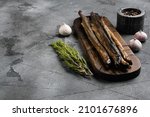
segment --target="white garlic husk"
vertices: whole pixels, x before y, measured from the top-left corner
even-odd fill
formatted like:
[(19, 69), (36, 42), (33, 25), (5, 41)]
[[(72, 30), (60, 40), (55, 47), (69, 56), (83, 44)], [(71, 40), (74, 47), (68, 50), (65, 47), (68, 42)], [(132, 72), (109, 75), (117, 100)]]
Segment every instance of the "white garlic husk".
[(133, 52), (137, 52), (141, 50), (142, 48), (142, 44), (138, 39), (134, 38), (135, 39), (131, 39), (129, 42), (129, 46), (132, 50)]
[(146, 41), (148, 37), (146, 33), (142, 31), (139, 31), (135, 33), (134, 38), (138, 39), (140, 42), (145, 42)]
[(59, 34), (65, 36), (67, 36), (71, 34), (72, 32), (72, 31), (71, 27), (67, 24), (63, 23), (64, 24), (59, 27)]

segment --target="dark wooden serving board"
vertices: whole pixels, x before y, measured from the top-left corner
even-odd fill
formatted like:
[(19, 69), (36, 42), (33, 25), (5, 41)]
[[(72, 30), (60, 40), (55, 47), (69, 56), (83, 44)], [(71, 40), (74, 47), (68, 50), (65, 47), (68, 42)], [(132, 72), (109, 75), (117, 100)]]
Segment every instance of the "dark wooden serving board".
[(102, 63), (101, 60), (98, 55), (91, 43), (89, 42), (88, 38), (85, 33), (84, 30), (81, 25), (81, 18), (78, 18), (74, 20), (74, 24), (73, 25), (75, 32), (77, 35), (79, 40), (85, 51), (87, 60), (88, 60), (96, 77), (101, 78), (103, 78), (109, 80), (113, 80), (117, 81), (130, 79), (134, 78), (139, 75), (141, 67), (141, 65), (140, 61), (135, 55), (132, 51), (127, 45), (126, 43), (121, 36), (114, 27), (109, 20), (105, 17), (104, 18), (105, 24), (106, 24), (118, 39), (121, 43), (125, 49), (133, 63), (130, 68), (125, 71), (121, 71), (120, 69), (107, 68), (107, 70)]

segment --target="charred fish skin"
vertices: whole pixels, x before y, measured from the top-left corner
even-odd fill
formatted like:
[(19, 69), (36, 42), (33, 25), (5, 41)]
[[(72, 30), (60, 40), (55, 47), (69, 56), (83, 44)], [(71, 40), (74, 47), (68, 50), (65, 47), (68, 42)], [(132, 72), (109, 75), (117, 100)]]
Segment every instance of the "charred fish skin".
[(107, 52), (113, 61), (115, 63), (113, 63), (116, 67), (119, 66), (122, 61), (123, 61), (120, 53), (114, 42), (111, 38), (110, 34), (104, 30), (104, 26), (102, 24), (99, 20), (100, 20), (100, 16), (96, 13), (94, 13), (92, 12), (90, 16), (91, 21), (93, 26), (92, 27), (94, 28), (92, 28), (99, 41), (104, 47)]
[(111, 60), (108, 54), (105, 49), (99, 42), (92, 29), (91, 26), (90, 20), (85, 16), (82, 14), (82, 11), (79, 11), (78, 13), (80, 16), (82, 20), (82, 23), (81, 24), (84, 29), (84, 30), (87, 35), (89, 40), (93, 46), (97, 51), (103, 62), (106, 66), (109, 66), (111, 64)]

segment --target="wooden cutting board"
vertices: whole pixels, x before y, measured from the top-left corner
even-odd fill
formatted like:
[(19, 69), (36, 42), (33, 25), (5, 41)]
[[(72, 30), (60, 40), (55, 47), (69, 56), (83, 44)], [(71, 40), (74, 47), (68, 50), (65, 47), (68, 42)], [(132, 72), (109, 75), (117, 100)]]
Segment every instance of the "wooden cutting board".
[(96, 51), (88, 39), (88, 38), (85, 33), (84, 30), (81, 25), (81, 18), (78, 18), (74, 20), (74, 22), (73, 26), (76, 34), (82, 46), (83, 47), (86, 54), (86, 60), (89, 61), (89, 62), (91, 66), (95, 76), (98, 78), (106, 79), (107, 80), (118, 81), (130, 79), (134, 78), (139, 75), (141, 67), (141, 65), (140, 61), (135, 55), (132, 51), (127, 45), (126, 43), (121, 36), (114, 27), (109, 20), (105, 17), (104, 18), (105, 23), (118, 39), (118, 41), (120, 41), (123, 46), (128, 54), (129, 54), (129, 58), (132, 60), (133, 64), (132, 63), (131, 68), (129, 68), (125, 71), (120, 70), (119, 68), (117, 69), (109, 68), (105, 68), (103, 64)]

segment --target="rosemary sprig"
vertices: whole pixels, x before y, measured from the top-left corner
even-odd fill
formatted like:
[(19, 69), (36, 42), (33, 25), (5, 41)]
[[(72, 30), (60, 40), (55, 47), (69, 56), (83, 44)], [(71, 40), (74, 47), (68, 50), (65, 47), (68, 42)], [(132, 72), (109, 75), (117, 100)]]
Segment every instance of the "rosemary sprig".
[(79, 52), (76, 49), (65, 43), (61, 40), (57, 40), (57, 41), (52, 43), (51, 45), (57, 53), (60, 58), (67, 67), (83, 76), (92, 76), (93, 74), (88, 67), (86, 62), (84, 58), (80, 56)]

